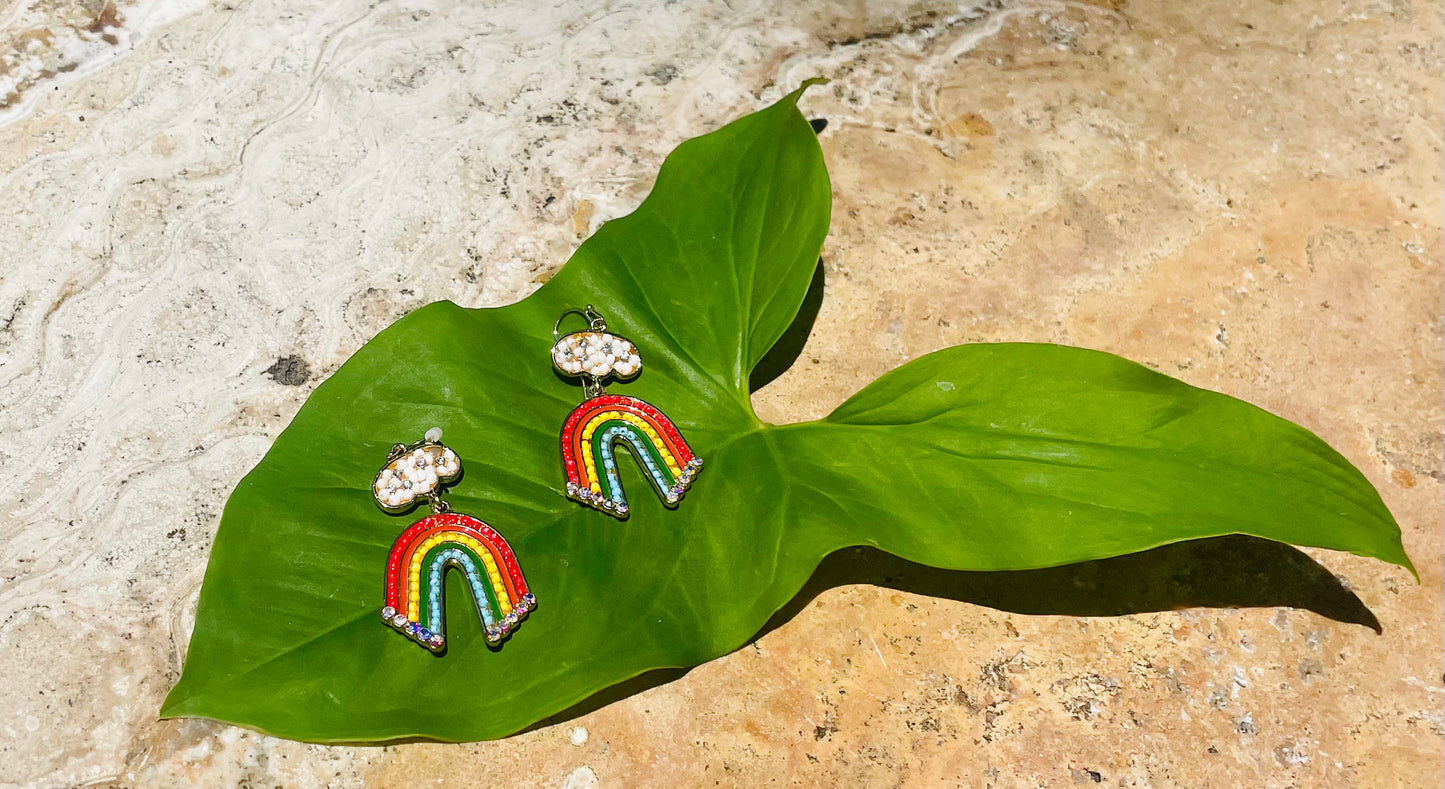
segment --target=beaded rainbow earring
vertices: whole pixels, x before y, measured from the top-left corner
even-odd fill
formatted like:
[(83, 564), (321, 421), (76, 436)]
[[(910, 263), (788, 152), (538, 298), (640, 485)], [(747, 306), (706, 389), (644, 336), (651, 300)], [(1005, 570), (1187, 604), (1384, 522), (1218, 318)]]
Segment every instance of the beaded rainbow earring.
[(395, 444), (373, 483), (373, 496), (378, 505), (389, 514), (403, 514), (422, 500), (428, 501), (432, 514), (414, 523), (397, 538), (389, 554), (385, 580), (385, 601), (380, 613), (386, 623), (420, 645), (438, 653), (445, 648), (444, 576), (452, 566), (464, 574), (488, 643), (495, 644), (507, 637), (536, 606), (510, 546), (498, 533), (480, 519), (454, 512), (440, 497), (443, 485), (458, 480), (462, 466), (455, 452), (441, 443), (441, 428), (428, 429), (423, 440), (410, 445)]
[[(560, 435), (567, 497), (621, 519), (627, 517), (630, 508), (617, 472), (615, 444), (626, 444), (666, 506), (676, 507), (704, 463), (695, 455), (670, 419), (657, 408), (637, 398), (607, 394), (603, 383), (610, 378), (627, 381), (641, 372), (641, 359), (633, 342), (608, 332), (606, 321), (590, 304), (584, 309), (570, 308), (562, 313), (553, 328), (552, 364), (562, 375), (582, 379), (585, 401), (568, 416)], [(570, 314), (580, 314), (588, 323), (588, 329), (558, 336), (562, 321)]]

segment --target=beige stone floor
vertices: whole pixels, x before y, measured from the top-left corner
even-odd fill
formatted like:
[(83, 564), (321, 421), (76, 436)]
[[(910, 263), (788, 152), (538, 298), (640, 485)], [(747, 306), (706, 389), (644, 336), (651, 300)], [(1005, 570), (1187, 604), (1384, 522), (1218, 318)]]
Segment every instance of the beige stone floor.
[[(1017, 3), (577, 4), (394, 2), (164, 4), (137, 0), (121, 9), (155, 22), (73, 69), (57, 49), (0, 133), (0, 470), (0, 786), (631, 786), (1026, 787), (1435, 787), (1445, 775), (1445, 615), (1441, 496), (1445, 473), (1442, 90), (1445, 44), (1438, 5), (1388, 2)], [(671, 146), (764, 103), (814, 74), (834, 80), (806, 96), (805, 112), (830, 121), (821, 138), (835, 188), (818, 322), (796, 365), (754, 397), (773, 422), (819, 417), (883, 371), (943, 345), (1030, 339), (1105, 349), (1258, 404), (1315, 430), (1369, 475), (1398, 519), (1420, 575), (1347, 554), (1274, 550), (1236, 542), (1066, 570), (1004, 576), (946, 575), (866, 556), (842, 556), (772, 630), (738, 652), (599, 708), (497, 743), (356, 748), (306, 746), (204, 721), (155, 721), (154, 712), (180, 665), (204, 561), (224, 498), (318, 381), (402, 311), (442, 297), (468, 305), (509, 303), (531, 291), (597, 223), (631, 210)], [(0, 1), (0, 60), (45, 44), (46, 15), (84, 31), (100, 3)], [(1379, 620), (1373, 631), (1348, 590)]]

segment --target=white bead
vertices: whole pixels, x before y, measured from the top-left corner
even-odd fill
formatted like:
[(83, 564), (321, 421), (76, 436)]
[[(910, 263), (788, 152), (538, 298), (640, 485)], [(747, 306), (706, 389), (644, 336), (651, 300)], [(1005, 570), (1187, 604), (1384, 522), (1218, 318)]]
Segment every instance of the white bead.
[(432, 427), (423, 435), (426, 441), (435, 443), (442, 441), (443, 432), (440, 427)]

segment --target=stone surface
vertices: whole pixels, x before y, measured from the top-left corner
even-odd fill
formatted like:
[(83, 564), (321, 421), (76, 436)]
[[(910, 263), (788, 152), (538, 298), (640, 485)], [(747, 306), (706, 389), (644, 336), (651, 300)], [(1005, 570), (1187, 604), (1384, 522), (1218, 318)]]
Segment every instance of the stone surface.
[[(892, 786), (1405, 787), (1437, 785), (1445, 766), (1445, 661), (1442, 657), (1442, 211), (1442, 24), (1434, 5), (1396, 2), (869, 4), (579, 4), (395, 2), (160, 4), (5, 0), (0, 6), (0, 195), (0, 465), (9, 481), (0, 498), (0, 786), (416, 786), (421, 775), (447, 786)], [(1339, 595), (1271, 584), (1251, 545), (1013, 577), (948, 576), (862, 554), (830, 562), (818, 584), (874, 581), (812, 591), (751, 646), (620, 701), (497, 743), (360, 748), (301, 745), (203, 721), (156, 722), (153, 715), (181, 662), (207, 551), (225, 496), (320, 380), (397, 315), (434, 299), (501, 305), (531, 292), (593, 228), (637, 204), (666, 151), (818, 74), (834, 80), (807, 96), (834, 180), (835, 207), (818, 322), (796, 365), (754, 397), (772, 422), (819, 417), (883, 371), (936, 348), (968, 341), (1034, 340), (1098, 347), (1261, 405), (1318, 432), (1369, 475), (1399, 520), (1421, 576), (1348, 554), (1309, 553), (1357, 593), (1384, 628), (1379, 635)], [(1137, 576), (1160, 579), (1146, 596), (1119, 591)]]

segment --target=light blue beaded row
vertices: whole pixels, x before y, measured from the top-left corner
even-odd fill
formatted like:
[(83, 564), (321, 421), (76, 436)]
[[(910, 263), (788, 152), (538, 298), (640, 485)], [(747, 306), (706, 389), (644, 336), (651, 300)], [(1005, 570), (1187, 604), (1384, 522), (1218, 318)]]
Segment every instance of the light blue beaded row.
[(616, 467), (615, 455), (612, 444), (615, 439), (626, 431), (626, 427), (621, 425), (615, 425), (604, 431), (601, 452), (601, 460), (603, 464), (605, 474), (609, 483), (608, 488), (613, 503), (620, 506), (625, 504), (625, 498)]
[(465, 573), (479, 614), (487, 628), (492, 627), (496, 619), (490, 607), (481, 574), (472, 558), (460, 548), (450, 548), (438, 553), (430, 569), (428, 589), (429, 595), (430, 630), (435, 633), (441, 633), (444, 625), (443, 613), (440, 603), (444, 587), (443, 578), (448, 566), (454, 566)]
[(630, 425), (615, 425), (604, 431), (601, 445), (600, 456), (609, 485), (614, 503), (620, 505), (625, 504), (622, 488), (616, 470), (614, 441), (619, 438), (626, 441), (634, 450), (634, 455), (642, 464), (659, 491), (668, 491), (668, 485), (664, 473), (653, 459), (648, 449), (649, 441)]

